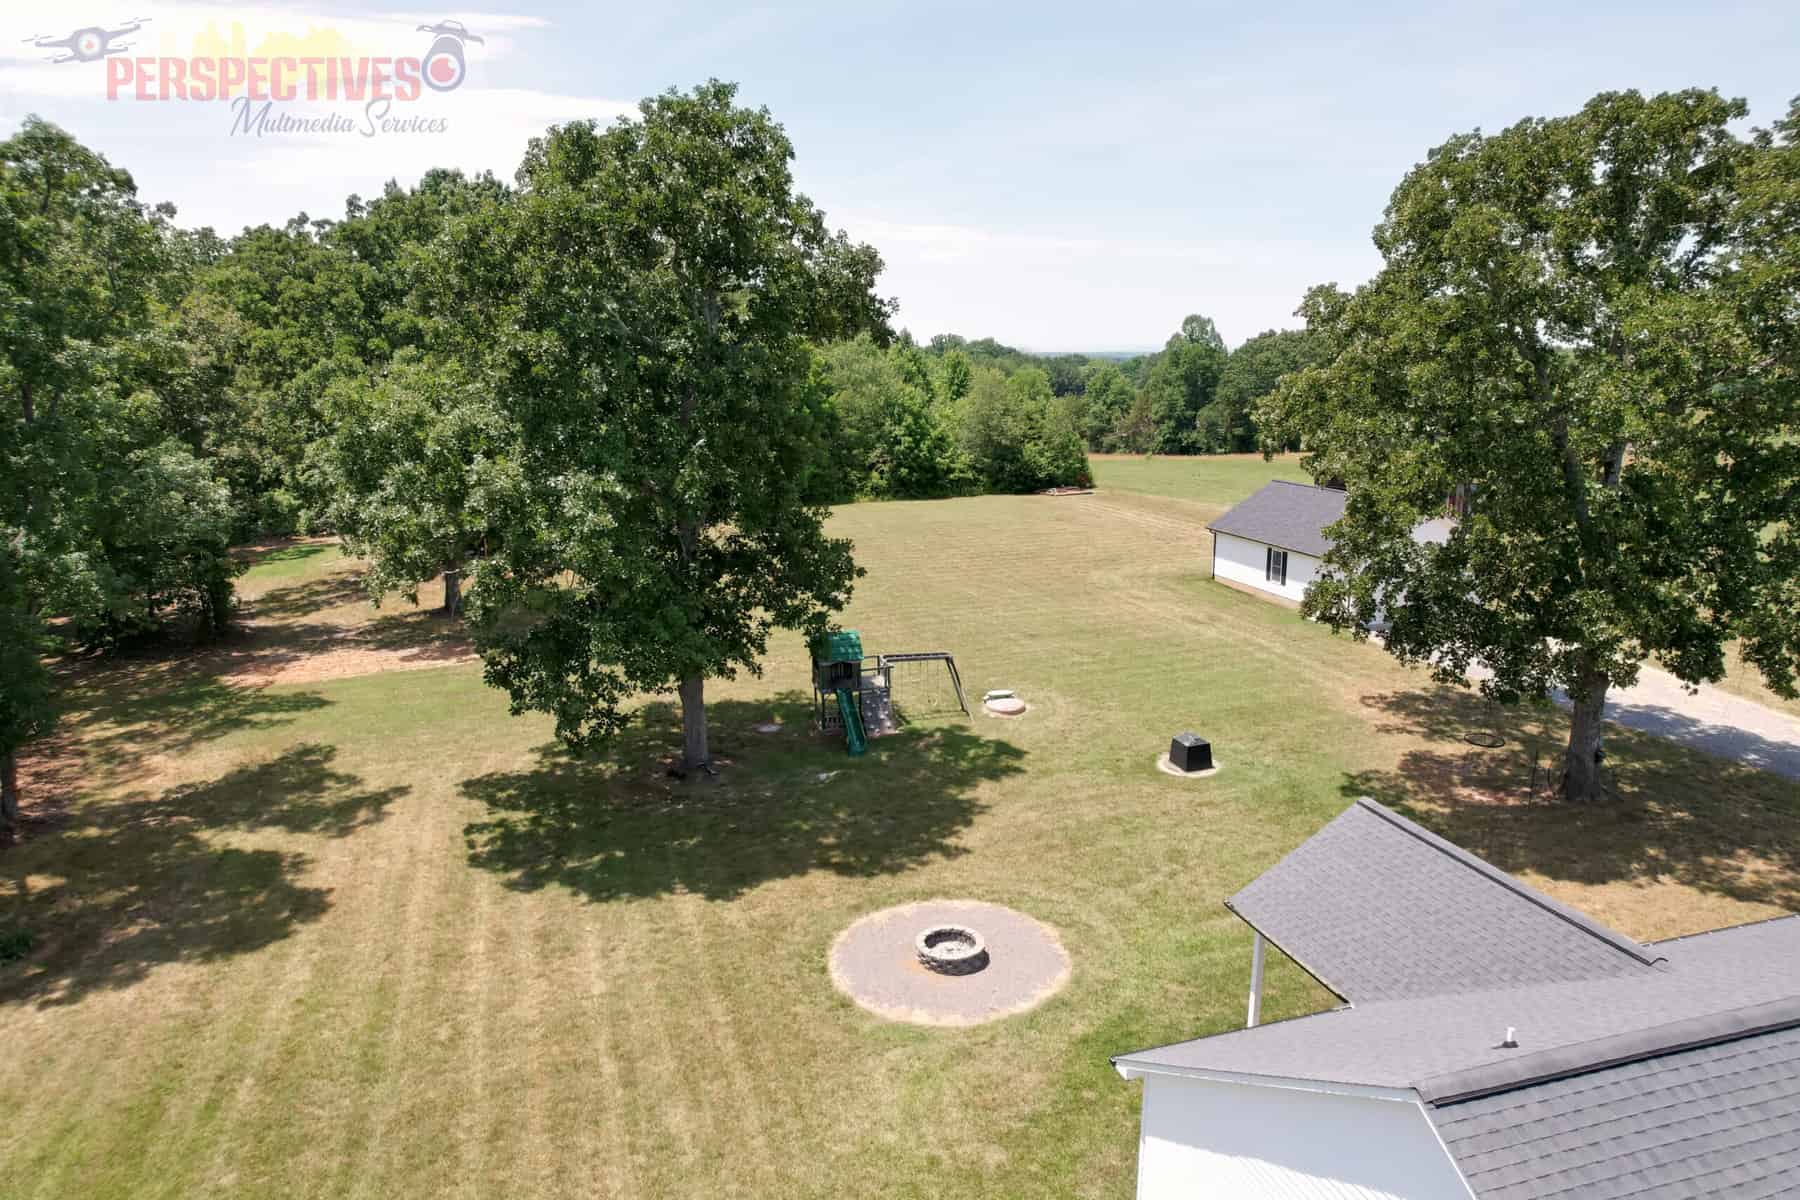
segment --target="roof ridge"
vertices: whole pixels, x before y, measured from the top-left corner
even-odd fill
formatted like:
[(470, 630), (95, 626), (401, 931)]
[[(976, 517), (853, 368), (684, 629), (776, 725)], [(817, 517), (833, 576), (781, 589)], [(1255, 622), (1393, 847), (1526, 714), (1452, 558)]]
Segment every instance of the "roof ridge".
[(1721, 935), (1787, 921), (1800, 921), (1800, 914), (1792, 913), (1784, 913), (1775, 916), (1746, 921), (1731, 925), (1674, 936), (1645, 943), (1648, 946), (1662, 946), (1701, 939), (1717, 935)]
[(1367, 796), (1361, 796), (1355, 803), (1430, 847), (1556, 917), (1647, 966), (1666, 961), (1666, 956), (1653, 954), (1638, 942), (1557, 901), (1483, 859), (1445, 839)]
[(1446, 1072), (1419, 1080), (1415, 1086), (1421, 1097), (1435, 1108), (1649, 1059), (1800, 1027), (1800, 995), (1731, 1010), (1682, 1019), (1650, 1027), (1554, 1046), (1501, 1062)]

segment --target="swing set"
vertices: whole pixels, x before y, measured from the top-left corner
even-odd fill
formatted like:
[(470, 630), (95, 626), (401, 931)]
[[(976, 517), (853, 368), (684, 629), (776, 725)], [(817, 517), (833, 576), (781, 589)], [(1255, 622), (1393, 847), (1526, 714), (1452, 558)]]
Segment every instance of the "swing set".
[[(858, 631), (840, 630), (821, 636), (811, 643), (815, 720), (821, 734), (844, 737), (851, 756), (864, 754), (868, 737), (894, 732), (906, 718), (950, 712), (950, 700), (966, 716), (970, 715), (954, 656), (947, 652), (912, 652), (865, 656)], [(894, 696), (897, 674), (904, 700), (897, 704)]]

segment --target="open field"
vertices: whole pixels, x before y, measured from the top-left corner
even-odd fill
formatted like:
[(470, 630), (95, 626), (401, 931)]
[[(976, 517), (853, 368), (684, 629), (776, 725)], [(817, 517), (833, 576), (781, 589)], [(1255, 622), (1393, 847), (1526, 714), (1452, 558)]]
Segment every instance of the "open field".
[(1307, 482), (1309, 477), (1300, 469), (1300, 454), (1286, 454), (1267, 461), (1259, 454), (1188, 456), (1090, 455), (1096, 486), (1104, 491), (1187, 501), (1219, 512), (1237, 503), (1273, 478)]
[[(674, 711), (657, 699), (610, 752), (579, 762), (554, 751), (545, 719), (512, 718), (444, 622), (405, 607), (370, 614), (353, 593), (355, 565), (329, 548), (275, 547), (243, 581), (255, 627), (245, 644), (177, 665), (140, 659), (71, 671), (66, 730), (26, 771), (34, 820), (22, 844), (0, 853), (0, 929), (29, 928), (36, 948), (0, 969), (0, 1104), (21, 1117), (0, 1131), (0, 1177), (17, 1197), (370, 1196), (1130, 1196), (1138, 1095), (1110, 1071), (1107, 1055), (1241, 1024), (1251, 936), (1219, 903), (1359, 794), (1374, 794), (1562, 898), (1642, 938), (1667, 936), (1800, 908), (1800, 786), (1621, 730), (1608, 739), (1617, 803), (1573, 810), (1527, 798), (1533, 745), (1548, 755), (1564, 730), (1559, 713), (1504, 716), (1505, 749), (1483, 752), (1460, 739), (1485, 721), (1479, 702), (1434, 689), (1384, 656), (1209, 580), (1203, 521), (1269, 477), (1261, 460), (1096, 460), (1100, 494), (855, 505), (834, 518), (868, 569), (847, 619), (871, 650), (954, 650), (971, 692), (1012, 686), (1034, 706), (1023, 720), (926, 718), (856, 761), (806, 732), (806, 660), (797, 635), (778, 638), (764, 677), (710, 685), (719, 783), (677, 784), (662, 769), (679, 742)], [(934, 896), (1008, 904), (1057, 927), (1075, 965), (1067, 988), (1035, 1012), (964, 1031), (886, 1024), (832, 990), (825, 955), (834, 935), (864, 912)], [(1164, 778), (1151, 762), (1185, 726), (1212, 738), (1223, 771), (1204, 783)], [(1296, 968), (1273, 964), (1266, 1012), (1287, 1017), (1329, 1002)], [(315, 672), (306, 664), (349, 653), (377, 673)], [(789, 728), (769, 738), (749, 729), (774, 714)]]

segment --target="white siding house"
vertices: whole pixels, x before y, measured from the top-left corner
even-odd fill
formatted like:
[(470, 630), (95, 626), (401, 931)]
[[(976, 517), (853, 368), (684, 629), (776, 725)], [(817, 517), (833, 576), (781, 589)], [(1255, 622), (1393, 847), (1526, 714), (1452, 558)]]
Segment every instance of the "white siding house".
[(1472, 1193), (1444, 1147), (1416, 1095), (1373, 1089), (1324, 1090), (1323, 1086), (1271, 1087), (1154, 1073), (1124, 1065), (1123, 1074), (1144, 1079), (1137, 1196), (1146, 1200), (1184, 1197), (1257, 1198), (1261, 1200), (1470, 1200)]
[[(1800, 1196), (1800, 917), (1788, 916), (1646, 945), (1601, 925), (1380, 804), (1364, 797), (1225, 902), (1253, 931), (1246, 1027), (1113, 1057), (1119, 1075), (1142, 1082), (1138, 1200), (1578, 1200), (1771, 1200)], [(1272, 944), (1346, 1003), (1311, 1016), (1261, 1023), (1264, 945)]]
[[(1343, 516), (1346, 503), (1345, 491), (1292, 482), (1275, 480), (1217, 519), (1208, 527), (1214, 534), (1212, 564), (1215, 581), (1298, 605), (1320, 570), (1322, 559), (1333, 544), (1323, 530)], [(1445, 516), (1420, 523), (1413, 531), (1414, 539), (1423, 544), (1442, 544), (1449, 539), (1453, 522)]]
[(1263, 592), (1298, 604), (1304, 597), (1305, 591), (1316, 575), (1320, 560), (1311, 555), (1230, 534), (1214, 532), (1213, 574), (1215, 578), (1255, 591)]
[(1213, 578), (1233, 586), (1298, 604), (1319, 570), (1320, 561), (1332, 543), (1321, 531), (1344, 514), (1345, 492), (1285, 481), (1272, 482), (1213, 522)]

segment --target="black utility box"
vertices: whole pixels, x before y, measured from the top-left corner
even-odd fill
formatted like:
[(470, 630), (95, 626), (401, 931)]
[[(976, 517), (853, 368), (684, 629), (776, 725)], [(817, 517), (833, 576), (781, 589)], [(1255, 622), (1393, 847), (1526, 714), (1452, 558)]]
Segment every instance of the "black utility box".
[(1213, 765), (1210, 743), (1191, 732), (1183, 732), (1174, 737), (1170, 745), (1169, 758), (1172, 765), (1183, 772), (1198, 772), (1212, 769)]

